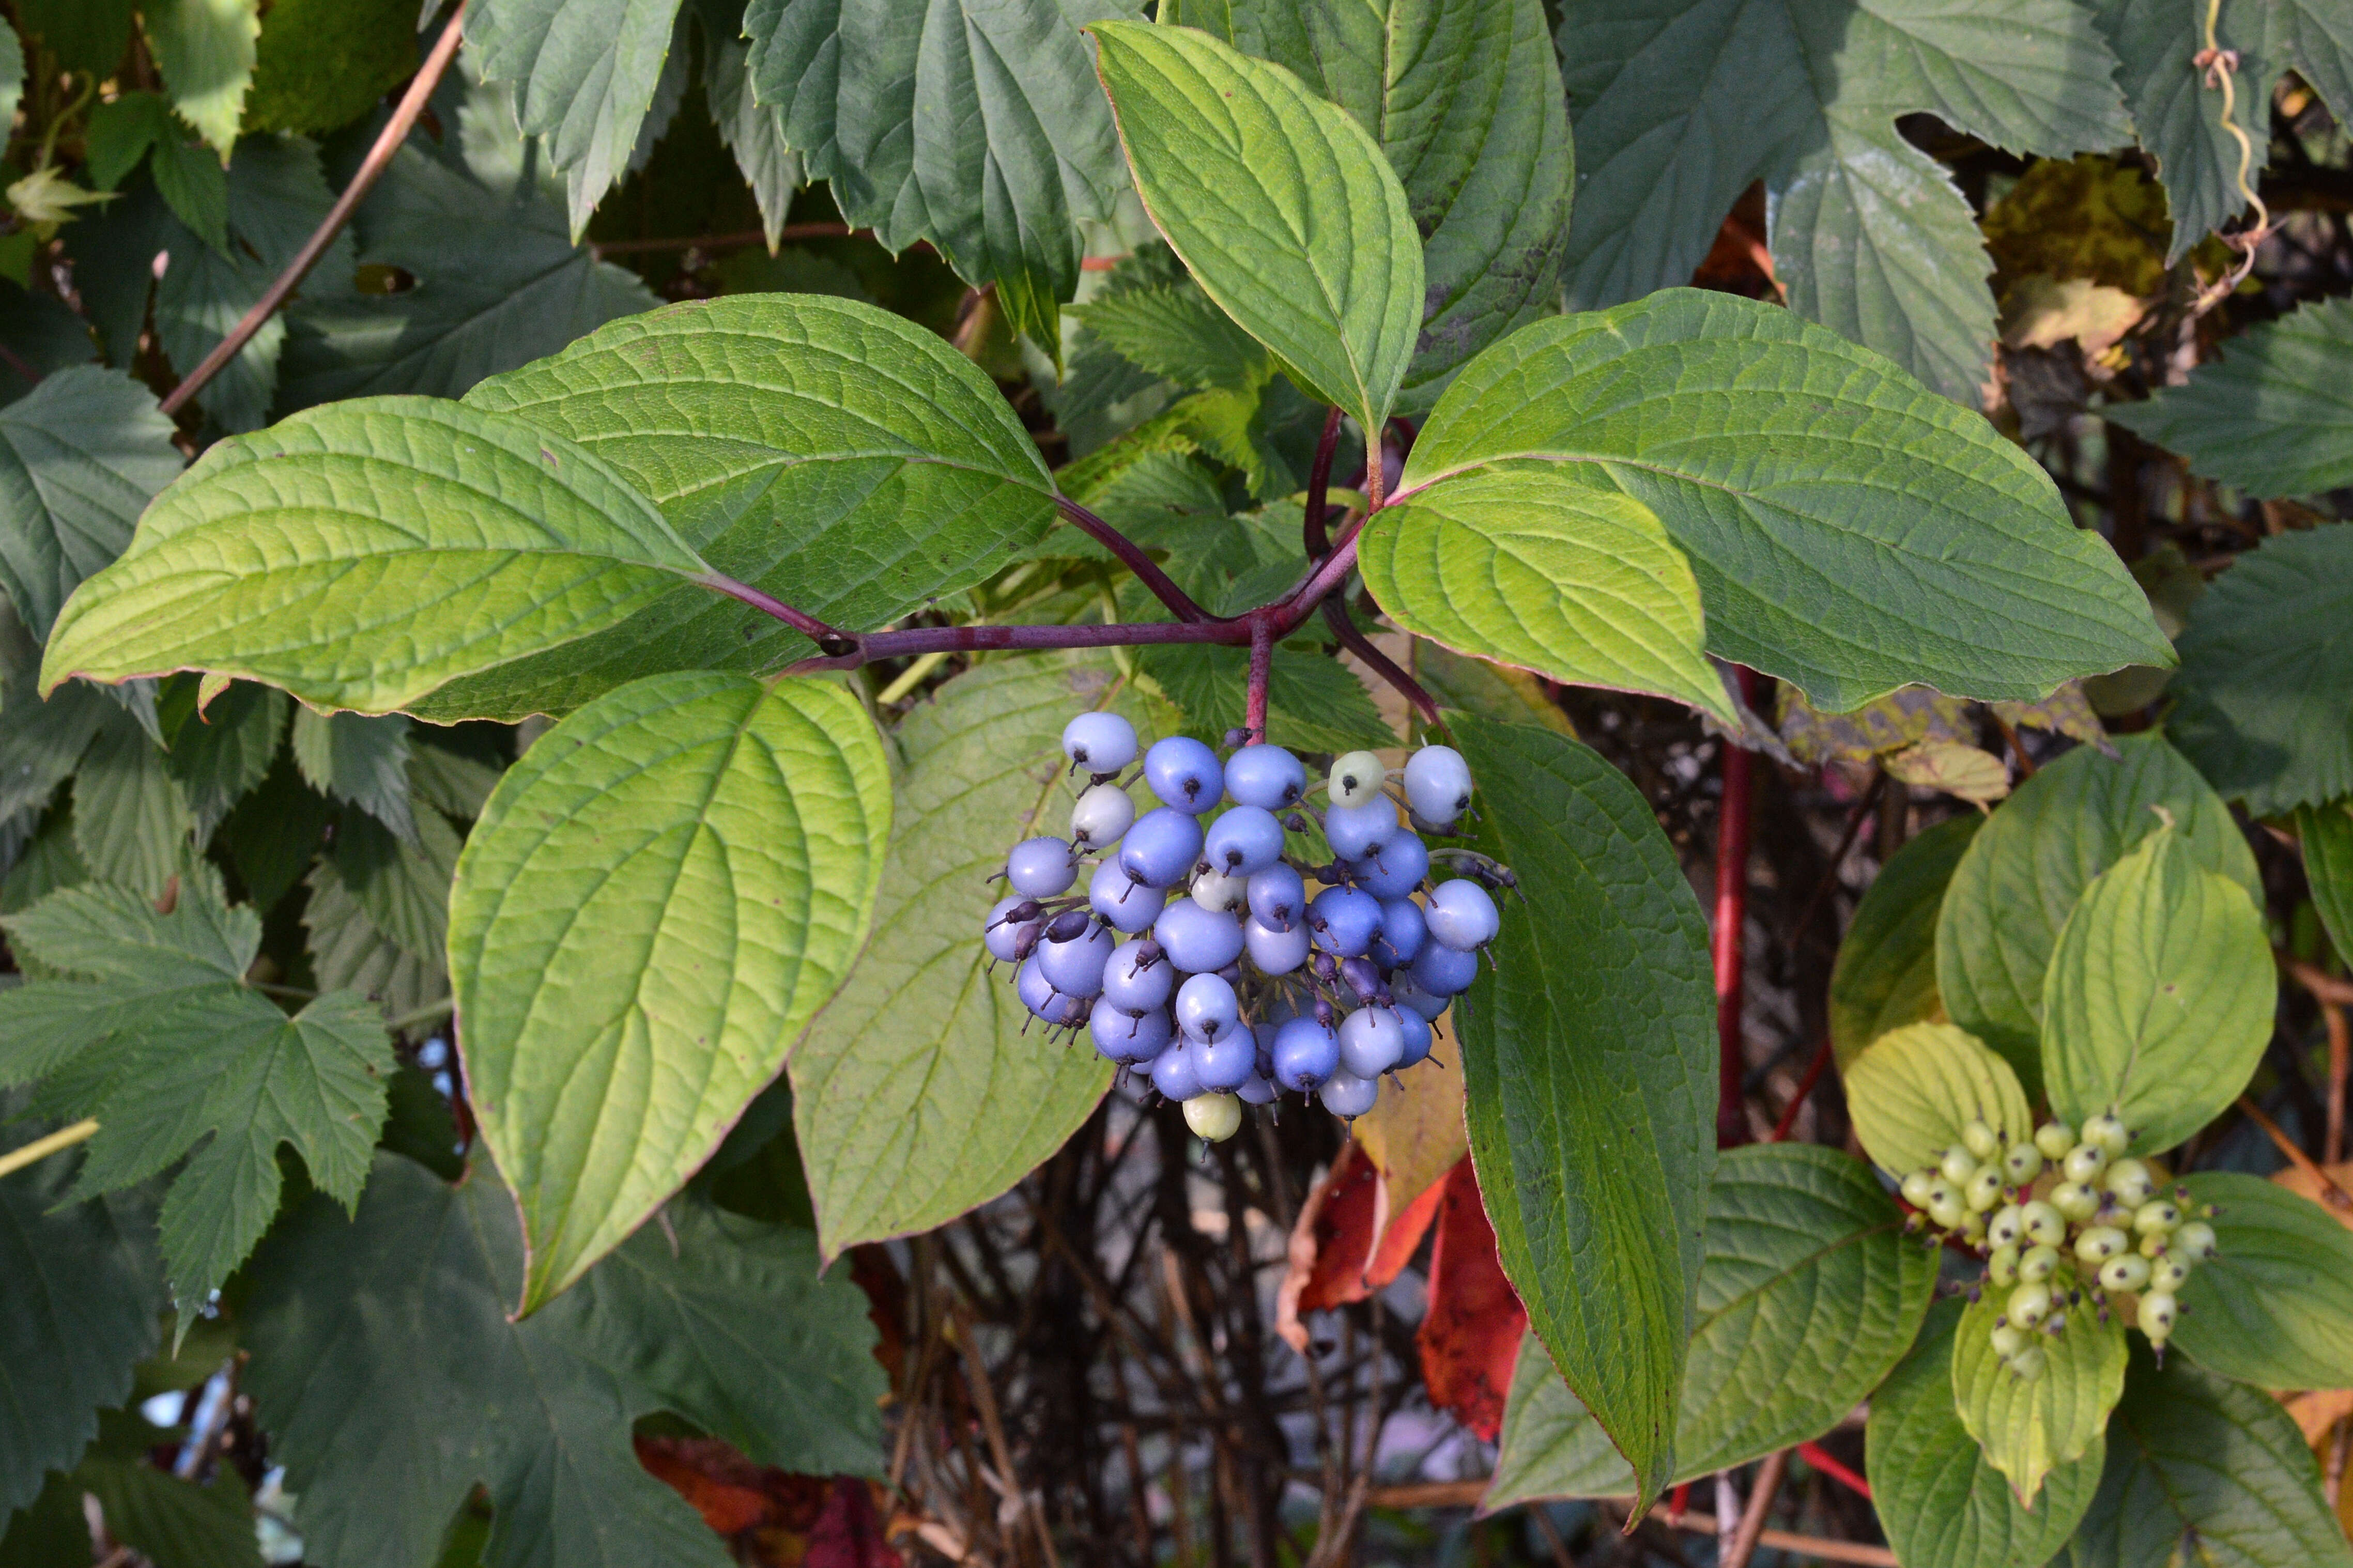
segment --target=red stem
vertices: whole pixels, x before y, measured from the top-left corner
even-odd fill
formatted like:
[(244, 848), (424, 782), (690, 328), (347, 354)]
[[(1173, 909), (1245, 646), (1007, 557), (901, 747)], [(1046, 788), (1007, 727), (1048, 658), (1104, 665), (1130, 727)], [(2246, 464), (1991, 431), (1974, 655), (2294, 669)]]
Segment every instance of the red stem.
[(1868, 1500), (1873, 1494), (1867, 1481), (1815, 1443), (1806, 1442), (1797, 1445), (1799, 1457), (1812, 1468)]
[(1827, 1037), (1820, 1046), (1797, 1089), (1781, 1114), (1768, 1142), (1780, 1142), (1788, 1137), (1798, 1115), (1820, 1080), (1832, 1058), (1832, 1045)]
[(1266, 737), (1271, 659), (1274, 641), (1271, 624), (1262, 619), (1252, 619), (1245, 721), (1245, 745), (1263, 743)]
[(1182, 622), (1199, 622), (1214, 619), (1136, 545), (1106, 521), (1075, 500), (1058, 495), (1055, 502), (1068, 520), (1118, 557)]
[(846, 654), (856, 648), (859, 640), (753, 586), (714, 572), (707, 576), (692, 579), (703, 585), (744, 603), (798, 630), (830, 654)]
[(240, 351), (288, 299), (323, 254), (396, 153), (455, 55), (461, 38), (466, 0), (459, 0), (434, 47), (347, 186), (313, 234), (269, 289), (224, 339), (161, 401), (161, 411), (174, 416)]
[[(1742, 1033), (1744, 934), (1750, 837), (1753, 753), (1730, 737), (1723, 741), (1722, 791), (1715, 866), (1715, 922), (1713, 949), (1719, 1040), (1719, 1100), (1715, 1131), (1720, 1149), (1751, 1142), (1745, 1104), (1745, 1056)], [(1744, 667), (1735, 667), (1741, 702), (1754, 707), (1754, 674)]]
[(1303, 542), (1309, 559), (1321, 560), (1331, 549), (1326, 525), (1329, 480), (1344, 416), (1340, 408), (1331, 406), (1312, 463), (1303, 521)]

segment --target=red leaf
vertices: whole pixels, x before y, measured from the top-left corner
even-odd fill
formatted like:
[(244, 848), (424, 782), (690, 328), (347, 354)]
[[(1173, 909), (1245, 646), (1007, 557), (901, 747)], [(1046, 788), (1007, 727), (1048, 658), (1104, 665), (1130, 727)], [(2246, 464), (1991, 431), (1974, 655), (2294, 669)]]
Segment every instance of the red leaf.
[(1425, 1384), (1433, 1404), (1452, 1412), (1472, 1432), (1490, 1442), (1498, 1436), (1514, 1362), (1526, 1323), (1526, 1313), (1502, 1269), (1492, 1227), (1483, 1209), (1470, 1160), (1466, 1155), (1440, 1186), (1427, 1313), (1418, 1333)]
[(1348, 1142), (1323, 1184), (1324, 1200), (1314, 1217), (1314, 1261), (1297, 1299), (1300, 1311), (1325, 1310), (1365, 1298), (1369, 1292), (1362, 1276), (1372, 1247), (1377, 1173), (1358, 1143)]
[(706, 1438), (638, 1437), (634, 1442), (641, 1465), (685, 1498), (714, 1531), (729, 1541), (739, 1561), (763, 1568), (902, 1568), (902, 1558), (887, 1544), (871, 1483), (855, 1478), (807, 1476), (758, 1464), (722, 1440)]
[(1373, 1290), (1388, 1285), (1407, 1265), (1436, 1218), (1446, 1183), (1442, 1179), (1428, 1187), (1390, 1221), (1374, 1247), (1363, 1272), (1366, 1285)]

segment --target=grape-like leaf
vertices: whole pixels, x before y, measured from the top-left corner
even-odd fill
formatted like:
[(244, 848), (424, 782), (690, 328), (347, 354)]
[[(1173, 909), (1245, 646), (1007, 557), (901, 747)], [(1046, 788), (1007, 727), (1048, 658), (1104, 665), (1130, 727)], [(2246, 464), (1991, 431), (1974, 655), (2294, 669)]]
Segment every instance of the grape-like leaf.
[(174, 731), (165, 762), (185, 795), (199, 847), (209, 843), (213, 832), (247, 794), (261, 784), (275, 756), (292, 706), (281, 692), (254, 683), (236, 683), (198, 714), (189, 713)]
[[(2120, 1319), (2093, 1310), (2088, 1300), (2067, 1310), (2060, 1334), (2038, 1334), (2035, 1342), (2046, 1352), (2045, 1371), (2032, 1383), (2018, 1378), (1993, 1349), (1990, 1331), (2005, 1314), (2006, 1290), (1989, 1289), (1964, 1310), (1955, 1332), (1949, 1384), (1960, 1421), (1983, 1451), (1984, 1459), (2006, 1478), (2021, 1504), (2034, 1507), (2047, 1476), (2081, 1458), (2097, 1442), (2124, 1387), (2127, 1357), (2125, 1330)], [(2071, 1265), (2064, 1265), (2047, 1282), (2055, 1297), (2081, 1288)]]
[(2212, 1373), (2266, 1389), (2353, 1387), (2353, 1231), (2320, 1205), (2275, 1184), (2236, 1173), (2201, 1172), (2186, 1177), (2191, 1210), (2213, 1204), (2217, 1255), (2198, 1264), (2180, 1297), (2185, 1310), (2171, 1343)]
[(170, 770), (164, 755), (131, 718), (118, 710), (108, 715), (77, 767), (73, 785), (75, 845), (94, 877), (157, 899), (188, 859), (195, 821), (185, 793)]
[(867, 929), (891, 816), (888, 764), (870, 719), (849, 692), (832, 683), (685, 672), (648, 678), (607, 694), (549, 731), (503, 776), (461, 855), (451, 896), (448, 947), (467, 1083), (484, 1141), (517, 1193), (529, 1253), (521, 1310), (538, 1310), (635, 1229), (709, 1155), (848, 971)]
[(1961, 1142), (1964, 1129), (1972, 1121), (1982, 1121), (2011, 1142), (2027, 1137), (2033, 1126), (2030, 1104), (2009, 1064), (1968, 1032), (1948, 1024), (1921, 1021), (1883, 1035), (1847, 1066), (1843, 1076), (1857, 1137), (1876, 1164), (1896, 1177), (1936, 1163), (1947, 1150)]
[(410, 721), (404, 714), (367, 716), (351, 712), (322, 714), (304, 707), (295, 713), (290, 750), (303, 779), (321, 794), (358, 807), (408, 843), (416, 843), (418, 828), (410, 799), (407, 773)]
[(2069, 678), (2132, 662), (2173, 662), (2140, 590), (2102, 539), (2075, 527), (2051, 480), (2022, 450), (1874, 354), (1779, 309), (1728, 295), (1674, 289), (1614, 310), (1539, 321), (1495, 345), (1461, 371), (1415, 443), (1399, 483), (1399, 500), (1483, 466), (1536, 458), (1588, 484), (1614, 486), (1650, 508), (1690, 562), (1705, 609), (1707, 650), (1791, 680), (1820, 708), (1844, 712), (1915, 681), (1957, 695), (2039, 700)]
[(1934, 826), (1905, 844), (1881, 868), (1854, 911), (1833, 967), (1829, 991), (1829, 1026), (1838, 1064), (1842, 1073), (1870, 1044), (1889, 1030), (1936, 1017), (1943, 1010), (1935, 982), (1935, 935), (1942, 900), (1956, 867), (1985, 819), (1966, 813)]
[(2187, 458), (2194, 471), (2263, 498), (2320, 494), (2353, 482), (2353, 402), (2337, 372), (2353, 348), (2353, 300), (2331, 300), (2308, 304), (2276, 321), (2263, 323), (2222, 344), (2221, 358), (2196, 368), (2186, 384), (2161, 390), (2147, 401), (2105, 408), (2104, 416)]
[(2353, 952), (2353, 801), (2340, 801), (2327, 805), (2299, 807), (2295, 820), (2307, 882), (2316, 909), (2332, 945), (2339, 954)]
[(111, 563), (129, 543), (139, 512), (179, 473), (183, 461), (172, 442), (173, 424), (159, 413), (153, 395), (121, 371), (86, 366), (54, 371), (28, 394), (0, 410), (0, 583), (36, 641), (45, 640), (62, 602), (81, 581)]

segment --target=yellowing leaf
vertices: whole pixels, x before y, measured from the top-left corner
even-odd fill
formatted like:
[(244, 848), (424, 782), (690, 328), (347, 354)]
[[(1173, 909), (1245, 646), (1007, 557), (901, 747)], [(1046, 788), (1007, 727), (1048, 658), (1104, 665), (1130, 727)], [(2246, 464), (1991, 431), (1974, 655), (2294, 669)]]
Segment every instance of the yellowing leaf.
[(1936, 1163), (1945, 1150), (1961, 1142), (1963, 1129), (1972, 1119), (1981, 1120), (2010, 1140), (2025, 1136), (2032, 1127), (2031, 1106), (2009, 1065), (1968, 1032), (1948, 1024), (1919, 1022), (1884, 1034), (1857, 1058), (1846, 1072), (1845, 1085), (1857, 1136), (1875, 1163), (1898, 1177)]
[(1902, 784), (1936, 789), (1979, 805), (2006, 797), (2010, 788), (2007, 767), (2001, 759), (1976, 746), (1934, 742), (1913, 746), (1886, 757), (1883, 763), (1891, 778)]

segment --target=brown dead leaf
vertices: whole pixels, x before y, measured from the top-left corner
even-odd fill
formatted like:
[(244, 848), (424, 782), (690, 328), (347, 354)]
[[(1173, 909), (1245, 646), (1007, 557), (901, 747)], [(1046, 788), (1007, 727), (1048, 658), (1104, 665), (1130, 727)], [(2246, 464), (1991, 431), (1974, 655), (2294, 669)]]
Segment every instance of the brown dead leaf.
[(2144, 315), (2142, 300), (2122, 289), (2077, 277), (2061, 280), (2038, 272), (2017, 280), (2004, 297), (2000, 333), (2004, 345), (2014, 350), (2052, 348), (2073, 339), (2086, 355), (2101, 355), (2121, 340)]

